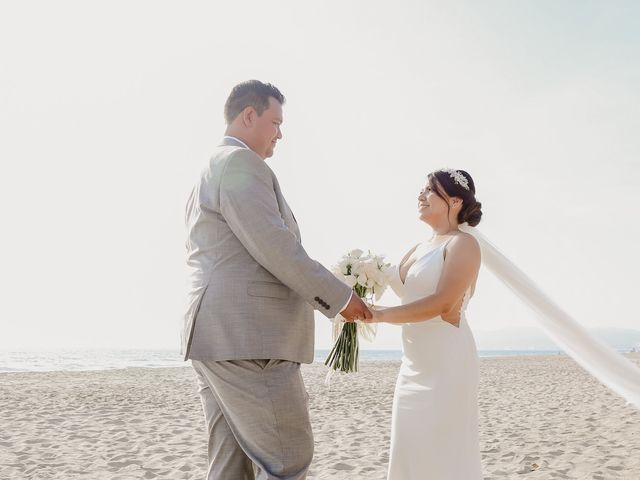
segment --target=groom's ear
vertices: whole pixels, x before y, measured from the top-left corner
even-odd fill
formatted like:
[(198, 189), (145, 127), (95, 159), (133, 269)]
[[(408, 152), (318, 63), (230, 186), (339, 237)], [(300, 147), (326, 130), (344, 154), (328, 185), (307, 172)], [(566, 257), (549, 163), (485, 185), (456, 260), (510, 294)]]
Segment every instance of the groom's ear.
[(245, 127), (250, 127), (254, 125), (257, 116), (257, 112), (253, 107), (249, 106), (248, 106), (241, 112), (242, 122)]

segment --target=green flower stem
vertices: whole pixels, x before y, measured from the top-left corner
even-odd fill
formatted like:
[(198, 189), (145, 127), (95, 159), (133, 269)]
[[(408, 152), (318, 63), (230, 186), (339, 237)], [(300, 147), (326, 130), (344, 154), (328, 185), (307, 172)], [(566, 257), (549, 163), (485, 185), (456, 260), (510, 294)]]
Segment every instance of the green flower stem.
[[(359, 349), (358, 328), (356, 322), (346, 322), (343, 326), (340, 334), (324, 363), (334, 370), (338, 370), (346, 373), (357, 372), (359, 368)], [(361, 298), (365, 298), (366, 294), (366, 288), (360, 285), (356, 285), (353, 290)]]

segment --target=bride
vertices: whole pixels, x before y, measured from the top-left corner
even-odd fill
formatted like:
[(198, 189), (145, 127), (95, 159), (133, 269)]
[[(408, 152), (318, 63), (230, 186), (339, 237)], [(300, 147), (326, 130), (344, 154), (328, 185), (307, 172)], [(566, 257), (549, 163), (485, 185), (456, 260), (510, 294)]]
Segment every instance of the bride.
[(466, 305), (473, 294), (481, 262), (480, 244), (473, 236), (460, 230), (460, 224), (478, 225), (482, 216), (481, 205), (475, 198), (475, 186), (470, 174), (461, 170), (439, 170), (429, 174), (427, 184), (418, 197), (420, 219), (433, 229), (434, 235), (429, 241), (412, 248), (393, 272), (391, 286), (402, 302), (400, 307), (374, 308), (372, 322), (384, 322), (402, 325), (403, 357), (394, 395), (388, 480), (421, 480), (426, 478), (456, 480), (482, 479), (478, 432), (478, 358), (474, 339), (465, 316)]
[(474, 340), (465, 315), (466, 306), (473, 294), (481, 262), (537, 314), (535, 319), (552, 340), (587, 371), (629, 403), (640, 409), (640, 369), (630, 361), (592, 336), (586, 329), (545, 294), (535, 283), (474, 228), (482, 217), (481, 203), (475, 199), (475, 184), (466, 171), (445, 169), (429, 173), (427, 185), (418, 197), (420, 219), (432, 227), (434, 234), (429, 241), (412, 248), (393, 271), (391, 285), (401, 301), (401, 306), (387, 308), (373, 307), (373, 318), (366, 322), (386, 322), (402, 325), (403, 357), (394, 395), (388, 480), (414, 480), (421, 479), (474, 480), (482, 478), (478, 431), (478, 359)]

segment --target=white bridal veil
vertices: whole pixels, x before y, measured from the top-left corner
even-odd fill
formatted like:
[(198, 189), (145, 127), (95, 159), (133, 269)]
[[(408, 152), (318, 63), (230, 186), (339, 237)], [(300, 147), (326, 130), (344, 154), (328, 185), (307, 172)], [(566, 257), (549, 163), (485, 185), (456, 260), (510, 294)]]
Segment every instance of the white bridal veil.
[(475, 228), (462, 224), (460, 229), (473, 235), (480, 243), (482, 255), (482, 263), (501, 281), (511, 289), (518, 297), (538, 314), (536, 318), (547, 334), (569, 355), (586, 370), (606, 386), (621, 396), (628, 402), (640, 409), (640, 369), (632, 362), (608, 346), (597, 340), (582, 326), (554, 302), (521, 270), (508, 259)]

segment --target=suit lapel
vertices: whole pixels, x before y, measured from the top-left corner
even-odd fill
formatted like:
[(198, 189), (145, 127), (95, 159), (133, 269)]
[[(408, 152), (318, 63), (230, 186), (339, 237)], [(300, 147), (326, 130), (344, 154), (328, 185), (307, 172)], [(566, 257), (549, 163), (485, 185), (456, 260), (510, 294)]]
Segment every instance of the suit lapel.
[(293, 213), (284, 196), (281, 191), (279, 183), (274, 173), (273, 178), (276, 195), (281, 213), (286, 226), (295, 235), (299, 242), (301, 242), (301, 236), (299, 228), (297, 222)]

